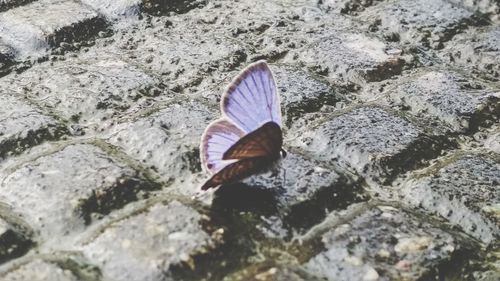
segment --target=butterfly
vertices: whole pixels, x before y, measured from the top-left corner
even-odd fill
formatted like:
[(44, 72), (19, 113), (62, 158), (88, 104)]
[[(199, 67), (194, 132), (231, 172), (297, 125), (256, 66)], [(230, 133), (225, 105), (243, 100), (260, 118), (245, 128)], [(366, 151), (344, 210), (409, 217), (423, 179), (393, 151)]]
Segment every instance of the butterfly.
[(262, 60), (250, 65), (240, 72), (232, 81), (223, 93), (220, 104), (222, 117), (209, 124), (201, 137), (200, 152), (201, 164), (213, 175), (200, 187), (204, 190), (224, 184), (238, 181), (250, 176), (267, 170), (283, 157), (286, 157), (286, 151), (282, 149), (283, 139), (281, 127), (282, 122), (280, 104), (276, 86), (273, 75), (266, 62)]

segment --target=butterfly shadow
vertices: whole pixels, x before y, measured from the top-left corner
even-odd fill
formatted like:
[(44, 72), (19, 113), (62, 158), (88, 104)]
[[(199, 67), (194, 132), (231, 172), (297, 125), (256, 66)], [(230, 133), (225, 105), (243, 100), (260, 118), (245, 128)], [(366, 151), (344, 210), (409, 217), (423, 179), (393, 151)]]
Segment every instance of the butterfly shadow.
[(214, 194), (214, 198), (212, 202), (212, 209), (217, 210), (229, 210), (243, 212), (250, 212), (261, 215), (269, 215), (276, 214), (278, 210), (277, 209), (278, 202), (276, 190), (260, 185), (251, 185), (246, 183), (238, 182), (237, 183), (225, 184), (218, 188), (218, 189)]

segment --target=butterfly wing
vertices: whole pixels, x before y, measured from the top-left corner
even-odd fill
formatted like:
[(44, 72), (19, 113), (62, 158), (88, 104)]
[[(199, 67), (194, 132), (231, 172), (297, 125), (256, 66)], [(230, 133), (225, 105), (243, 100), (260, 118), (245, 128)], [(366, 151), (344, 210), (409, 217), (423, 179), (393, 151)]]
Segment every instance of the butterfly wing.
[(259, 172), (269, 165), (272, 161), (268, 158), (262, 157), (258, 157), (254, 158), (243, 159), (238, 161), (230, 164), (226, 166), (216, 173), (201, 186), (202, 190), (206, 190), (213, 187), (216, 187), (222, 184), (234, 182), (245, 178)]
[(200, 155), (202, 166), (212, 173), (214, 173), (220, 170), (230, 164), (236, 162), (236, 160), (224, 160), (223, 157), (224, 153), (229, 149), (243, 137), (245, 133), (231, 122), (228, 119), (220, 118), (209, 124), (202, 136), (200, 147)]
[(281, 111), (274, 79), (271, 71), (265, 61), (259, 61), (250, 65), (245, 69), (234, 79), (226, 90), (222, 97), (221, 104), (221, 111), (240, 128), (248, 134), (268, 122), (271, 121), (281, 126)]
[(226, 160), (233, 159), (243, 159), (257, 157), (267, 157), (273, 159), (279, 158), (281, 148), (283, 141), (281, 129), (279, 125), (271, 121), (266, 123), (256, 130), (246, 135), (231, 146), (228, 150), (224, 152), (222, 159)]

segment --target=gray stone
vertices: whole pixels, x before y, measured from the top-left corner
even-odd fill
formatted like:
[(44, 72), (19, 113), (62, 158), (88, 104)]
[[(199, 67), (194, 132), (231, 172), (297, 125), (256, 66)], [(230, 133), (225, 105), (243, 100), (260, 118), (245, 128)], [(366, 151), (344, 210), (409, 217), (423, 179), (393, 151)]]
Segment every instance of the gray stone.
[(10, 64), (12, 64), (12, 61), (14, 57), (15, 56), (14, 51), (9, 45), (3, 42), (4, 41), (0, 39), (0, 70), (3, 69)]
[(108, 140), (112, 144), (120, 147), (130, 156), (140, 162), (146, 167), (160, 176), (162, 180), (167, 181), (175, 180), (184, 181), (186, 175), (200, 171), (199, 152), (199, 146), (202, 133), (209, 122), (215, 118), (210, 112), (207, 107), (197, 102), (185, 101), (172, 103), (163, 109), (135, 121), (119, 124), (110, 130)]
[(281, 161), (279, 170), (274, 171), (275, 175), (266, 174), (254, 176), (240, 183), (223, 186), (216, 191), (212, 206), (217, 208), (222, 207), (244, 211), (250, 211), (262, 213), (268, 218), (262, 221), (260, 228), (267, 236), (287, 237), (293, 232), (303, 232), (323, 220), (328, 211), (342, 209), (352, 203), (366, 200), (367, 196), (359, 184), (344, 175), (339, 174), (334, 170), (289, 151), (287, 157)]
[(109, 43), (105, 42), (99, 43), (106, 45), (99, 47), (102, 51), (119, 55), (129, 63), (140, 66), (147, 73), (154, 73), (163, 79), (164, 83), (172, 90), (176, 92), (182, 92), (186, 89), (198, 85), (211, 73), (216, 70), (221, 71), (229, 71), (246, 59), (245, 48), (238, 42), (226, 37), (222, 33), (220, 37), (207, 32), (207, 29), (190, 22), (189, 32), (186, 32), (186, 27), (178, 23), (173, 23), (165, 17), (142, 21), (138, 25), (143, 29), (140, 33), (131, 33), (124, 30), (118, 33), (109, 39)]
[(285, 124), (290, 125), (292, 121), (302, 116), (306, 113), (318, 111), (322, 106), (327, 105), (335, 106), (340, 101), (345, 100), (346, 89), (331, 86), (325, 81), (320, 80), (305, 71), (289, 65), (272, 65), (271, 70), (273, 71), (278, 90), (278, 95), (280, 96), (281, 106), (283, 112), (286, 120)]
[(70, 270), (61, 268), (56, 264), (38, 259), (32, 261), (21, 266), (15, 270), (9, 272), (3, 276), (1, 276), (2, 280), (9, 281), (20, 281), (24, 280), (41, 281), (47, 280), (56, 281), (77, 281), (82, 280), (78, 276), (74, 275)]
[(63, 236), (83, 231), (86, 224), (90, 223), (92, 213), (105, 214), (116, 208), (120, 207), (133, 200), (137, 199), (137, 193), (143, 190), (152, 189), (151, 185), (143, 180), (138, 172), (124, 164), (114, 160), (100, 149), (91, 145), (69, 145), (60, 151), (47, 155), (38, 157), (32, 161), (12, 169), (5, 169), (1, 172), (0, 195), (1, 201), (11, 206), (13, 211), (22, 215), (24, 220), (40, 234), (49, 243), (62, 243)]
[(500, 84), (500, 53), (500, 31), (496, 26), (481, 32), (476, 29), (470, 31), (456, 36), (438, 55), (440, 59), (473, 74), (477, 76), (486, 78), (488, 80), (496, 82), (497, 88)]
[(82, 0), (82, 4), (83, 3), (90, 6), (94, 9), (103, 14), (110, 19), (118, 19), (130, 17), (134, 17), (138, 16), (140, 9), (140, 5), (142, 2), (142, 0)]
[(470, 9), (486, 14), (488, 14), (492, 20), (499, 20), (500, 10), (500, 3), (496, 0), (450, 0), (450, 2), (459, 4)]
[(27, 5), (8, 10), (0, 15), (0, 31), (3, 35), (2, 39), (16, 50), (18, 58), (22, 60), (28, 57), (32, 57), (36, 58), (45, 55), (47, 50), (58, 45), (63, 42), (69, 42), (85, 40), (90, 37), (95, 36), (97, 32), (104, 29), (106, 24), (102, 18), (94, 11), (76, 2), (59, 0), (39, 0)]
[(240, 271), (234, 273), (227, 277), (228, 280), (236, 280), (269, 281), (318, 281), (320, 280), (304, 271), (297, 266), (283, 266), (266, 263), (247, 267)]
[(140, 213), (112, 224), (105, 228), (101, 234), (91, 241), (82, 246), (83, 252), (89, 259), (95, 261), (100, 267), (105, 280), (174, 280), (170, 270), (172, 266), (183, 263), (195, 266), (193, 259), (195, 255), (206, 253), (214, 246), (214, 242), (202, 228), (203, 217), (193, 209), (175, 201), (167, 204), (158, 203)]
[(497, 123), (492, 129), (490, 134), (485, 137), (484, 141), (483, 146), (491, 151), (495, 152), (500, 155), (500, 127)]
[(438, 48), (443, 48), (443, 42), (448, 41), (455, 35), (473, 22), (472, 18), (473, 14), (472, 12), (452, 4), (444, 0), (404, 0), (402, 1), (386, 1), (367, 10), (360, 14), (360, 18), (367, 19), (370, 23), (371, 30), (377, 30), (381, 32), (386, 39), (400, 41), (404, 44), (410, 44), (423, 45), (427, 47)]
[(345, 16), (331, 17), (326, 15), (316, 8), (317, 4), (315, 0), (290, 1), (286, 0), (272, 1), (256, 0), (251, 2), (247, 1), (234, 2), (230, 1), (210, 2), (198, 13), (189, 15), (197, 29), (201, 26), (218, 34), (224, 34), (228, 37), (233, 37), (239, 42), (246, 42), (249, 47), (248, 53), (251, 61), (262, 59), (273, 61), (279, 60), (292, 50), (306, 46), (317, 41), (319, 35), (327, 36), (339, 31), (351, 30), (357, 24)]
[(411, 169), (419, 165), (420, 161), (430, 158), (448, 145), (441, 137), (428, 134), (423, 130), (404, 119), (393, 115), (378, 107), (361, 107), (341, 114), (327, 115), (317, 119), (314, 114), (310, 116), (311, 122), (306, 117), (291, 128), (289, 139), (293, 140), (290, 145), (306, 151), (318, 160), (341, 166), (344, 162), (360, 175), (370, 180), (380, 183), (390, 183), (397, 174)]
[(156, 15), (160, 15), (167, 14), (172, 12), (179, 13), (184, 13), (201, 6), (208, 2), (207, 0), (191, 0), (173, 1), (151, 0), (142, 0), (142, 9), (147, 12)]
[(2, 218), (0, 218), (0, 263), (2, 263), (9, 260), (23, 255), (30, 249), (33, 244), (31, 231), (25, 226), (21, 224), (15, 224), (18, 222), (4, 220), (3, 216), (5, 216), (4, 210), (2, 210), (2, 214)]
[(59, 116), (93, 130), (104, 127), (107, 123), (103, 121), (132, 113), (142, 108), (149, 108), (148, 96), (158, 95), (156, 86), (160, 84), (159, 80), (146, 74), (140, 69), (121, 60), (109, 54), (98, 53), (93, 49), (80, 56), (62, 61), (41, 63), (20, 74), (12, 74), (2, 79), (6, 82), (2, 86), (3, 90), (26, 96), (38, 104), (50, 110)]
[(320, 3), (322, 8), (329, 12), (341, 13), (345, 14), (356, 15), (360, 12), (365, 10), (368, 7), (378, 4), (378, 2), (383, 2), (383, 0), (325, 0)]
[(0, 12), (10, 9), (14, 7), (26, 4), (35, 0), (0, 0)]
[(445, 160), (438, 166), (430, 169), (425, 173), (409, 180), (401, 190), (401, 195), (404, 201), (415, 207), (419, 207), (443, 217), (453, 224), (458, 226), (472, 236), (488, 244), (499, 238), (500, 230), (500, 180), (500, 163), (497, 159), (479, 155), (470, 155), (466, 154), (456, 156)]
[(408, 109), (416, 115), (425, 119), (432, 117), (445, 123), (450, 127), (453, 132), (465, 133), (477, 130), (478, 126), (498, 121), (500, 114), (500, 92), (495, 92), (476, 82), (476, 84), (456, 73), (447, 71), (424, 71), (405, 79), (389, 93), (392, 104), (404, 109)]
[(314, 43), (298, 50), (290, 56), (297, 57), (298, 61), (304, 64), (309, 68), (319, 74), (324, 75), (331, 79), (359, 83), (363, 83), (383, 80), (400, 73), (406, 62), (399, 53), (394, 53), (388, 52), (391, 48), (383, 42), (375, 38), (371, 38), (361, 33), (340, 33), (332, 36), (319, 39)]
[(66, 129), (57, 121), (53, 118), (43, 114), (38, 110), (34, 108), (29, 104), (4, 92), (0, 96), (0, 127), (0, 161), (4, 159), (8, 156), (18, 154), (28, 148), (36, 145), (44, 141), (56, 139), (66, 132)]
[[(377, 206), (361, 214), (347, 223), (339, 225), (323, 234), (321, 239), (324, 249), (303, 265), (310, 273), (324, 280), (432, 280), (436, 278), (451, 277), (460, 277), (462, 273), (455, 269), (467, 266), (467, 259), (474, 255), (474, 244), (465, 242), (463, 238), (450, 233), (427, 221), (422, 221), (422, 217), (407, 212), (403, 210), (387, 206)], [(442, 271), (442, 266), (452, 263), (455, 267), (446, 271)]]

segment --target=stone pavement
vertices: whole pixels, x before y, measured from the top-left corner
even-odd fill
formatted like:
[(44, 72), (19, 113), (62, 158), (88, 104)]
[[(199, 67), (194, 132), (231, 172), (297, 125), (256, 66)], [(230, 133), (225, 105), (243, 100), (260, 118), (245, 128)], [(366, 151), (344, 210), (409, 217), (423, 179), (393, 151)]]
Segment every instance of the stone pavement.
[[(330, 280), (500, 280), (500, 3), (496, 0), (238, 0), (2, 0), (0, 10), (0, 280)], [(201, 171), (198, 146), (201, 134), (208, 123), (219, 115), (218, 100), (227, 83), (246, 65), (261, 58), (268, 61), (276, 77), (285, 122), (284, 137), (289, 156), (282, 161), (283, 176), (260, 175), (192, 198), (208, 175)]]

